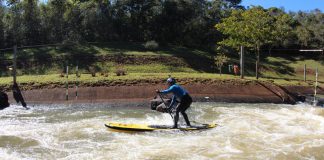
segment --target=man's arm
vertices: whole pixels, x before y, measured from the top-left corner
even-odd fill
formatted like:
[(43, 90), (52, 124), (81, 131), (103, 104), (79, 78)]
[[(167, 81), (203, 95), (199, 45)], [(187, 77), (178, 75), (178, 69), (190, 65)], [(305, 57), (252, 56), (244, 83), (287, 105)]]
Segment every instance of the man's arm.
[(172, 92), (172, 91), (174, 87), (172, 86), (167, 89), (159, 92), (163, 94), (167, 94), (171, 92)]

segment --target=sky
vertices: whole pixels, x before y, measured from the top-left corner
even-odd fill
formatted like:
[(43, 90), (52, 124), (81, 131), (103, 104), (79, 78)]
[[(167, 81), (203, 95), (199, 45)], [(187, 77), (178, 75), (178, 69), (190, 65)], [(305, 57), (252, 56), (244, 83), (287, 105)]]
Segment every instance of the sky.
[(242, 0), (242, 1), (241, 5), (245, 6), (249, 6), (253, 5), (255, 6), (259, 5), (266, 9), (271, 7), (275, 7), (279, 8), (283, 7), (284, 8), (286, 12), (291, 11), (296, 12), (301, 10), (302, 11), (308, 12), (315, 9), (320, 9), (322, 12), (323, 14), (324, 10), (324, 0)]

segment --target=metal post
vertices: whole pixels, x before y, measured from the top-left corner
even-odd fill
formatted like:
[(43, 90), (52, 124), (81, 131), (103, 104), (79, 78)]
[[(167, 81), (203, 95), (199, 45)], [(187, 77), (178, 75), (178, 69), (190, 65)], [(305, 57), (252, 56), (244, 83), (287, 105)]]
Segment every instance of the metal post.
[(78, 64), (76, 67), (76, 93), (75, 94), (77, 100), (78, 97), (78, 82), (79, 84), (78, 79)]
[(306, 64), (304, 64), (304, 82), (306, 82)]
[(16, 83), (16, 72), (17, 62), (16, 64), (17, 60), (17, 46), (16, 44), (13, 48), (13, 74), (12, 72), (13, 78), (13, 82)]
[(318, 68), (316, 68), (315, 80), (315, 84), (314, 95), (314, 105), (316, 105), (316, 100), (317, 92), (318, 78)]
[(244, 79), (244, 48), (242, 45), (240, 48), (241, 52), (240, 57), (240, 63), (241, 69), (240, 70), (241, 74), (240, 78), (243, 79)]
[(66, 99), (68, 102), (68, 87), (69, 89), (68, 80), (68, 66), (66, 66)]

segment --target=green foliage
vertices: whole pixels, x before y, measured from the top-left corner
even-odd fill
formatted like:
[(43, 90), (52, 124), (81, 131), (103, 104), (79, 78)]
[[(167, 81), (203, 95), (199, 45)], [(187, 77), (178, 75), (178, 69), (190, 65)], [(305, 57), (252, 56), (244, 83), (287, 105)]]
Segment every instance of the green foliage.
[(273, 29), (271, 34), (272, 34), (271, 46), (282, 46), (286, 47), (291, 46), (295, 44), (295, 34), (293, 31), (294, 20), (293, 19), (291, 16), (276, 8), (273, 8), (268, 10), (269, 14), (274, 18)]
[[(35, 0), (11, 0), (0, 4), (0, 36), (1, 48), (11, 47), (15, 44), (21, 46), (41, 44), (60, 43), (66, 41), (77, 42), (88, 42), (119, 41), (138, 42), (143, 43), (153, 39), (157, 41), (160, 45), (171, 44), (194, 47), (213, 47), (214, 43), (222, 40), (222, 35), (212, 27), (222, 21), (217, 29), (229, 37), (220, 43), (232, 46), (237, 46), (241, 45), (254, 47), (259, 45), (282, 46), (296, 45), (295, 41), (298, 37), (297, 43), (307, 47), (321, 47), (323, 43), (323, 14), (319, 11), (315, 11), (308, 13), (301, 12), (289, 15), (280, 9), (274, 8), (267, 10), (257, 7), (246, 10), (240, 5), (241, 0), (167, 0), (163, 1), (157, 0), (121, 0), (115, 1), (93, 0), (72, 1), (62, 0), (49, 0), (45, 3)], [(237, 35), (228, 36), (237, 31)], [(263, 36), (270, 37), (265, 40)], [(270, 36), (265, 34), (274, 35)]]
[(26, 0), (22, 2), (23, 13), (22, 17), (23, 21), (23, 32), (24, 36), (23, 43), (29, 45), (34, 44), (38, 44), (42, 41), (39, 40), (40, 34), (40, 27), (41, 29), (39, 9), (37, 6), (37, 0)]
[(11, 47), (15, 44), (22, 45), (29, 45), (57, 43), (61, 43), (65, 41), (77, 42), (112, 41), (145, 42), (153, 39), (162, 44), (177, 44), (189, 46), (203, 46), (207, 44), (212, 44), (217, 38), (217, 32), (211, 28), (216, 23), (225, 15), (225, 10), (228, 10), (239, 5), (240, 0), (219, 0), (215, 1), (201, 0), (183, 0), (179, 1), (169, 0), (164, 1), (156, 0), (132, 0), (114, 1), (94, 0), (78, 1), (56, 0), (49, 0), (45, 3), (35, 0), (11, 0), (5, 5), (1, 2), (0, 12), (2, 23), (0, 23), (0, 38), (2, 48)]
[(220, 42), (220, 44), (237, 48), (240, 46), (259, 48), (263, 45), (271, 42), (273, 38), (271, 33), (274, 29), (272, 24), (274, 20), (263, 8), (254, 7), (249, 10), (243, 11), (245, 10), (233, 10), (230, 17), (223, 19), (222, 23), (216, 24), (216, 29), (229, 36), (229, 38), (224, 40)]
[(299, 12), (294, 15), (299, 24), (296, 28), (295, 32), (296, 32), (298, 39), (298, 40), (301, 44), (301, 46), (307, 47), (322, 48), (324, 45), (324, 23), (323, 18), (324, 20), (324, 14), (320, 12), (322, 11), (316, 10), (312, 11), (314, 12), (307, 13), (303, 12)]
[(18, 45), (22, 44), (23, 40), (23, 27), (24, 26), (20, 25), (23, 20), (22, 19), (22, 4), (17, 1), (10, 1), (9, 4), (10, 6), (11, 7), (6, 10), (5, 15), (3, 20), (4, 24), (5, 39), (6, 45), (11, 44), (18, 44)]

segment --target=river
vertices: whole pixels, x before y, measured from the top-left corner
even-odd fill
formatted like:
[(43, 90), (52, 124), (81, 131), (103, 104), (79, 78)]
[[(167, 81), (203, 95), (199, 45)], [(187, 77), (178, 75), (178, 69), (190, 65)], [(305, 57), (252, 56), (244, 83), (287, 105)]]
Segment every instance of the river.
[[(173, 124), (170, 115), (150, 110), (149, 106), (126, 105), (117, 107), (110, 104), (74, 104), (34, 105), (28, 110), (16, 105), (0, 111), (0, 159), (8, 160), (23, 159), (60, 159), (64, 160), (85, 159), (132, 159), (195, 159), (199, 160), (210, 159), (305, 159), (324, 159), (324, 108), (318, 108), (303, 104), (294, 105), (272, 104), (254, 104), (220, 103), (207, 102), (201, 103), (195, 102), (187, 112), (191, 121), (195, 121), (203, 123), (218, 123), (218, 127), (212, 129), (200, 131), (161, 131), (128, 133), (122, 132), (116, 132), (105, 127), (106, 122), (138, 123), (151, 124)], [(180, 123), (185, 123), (180, 116)]]

